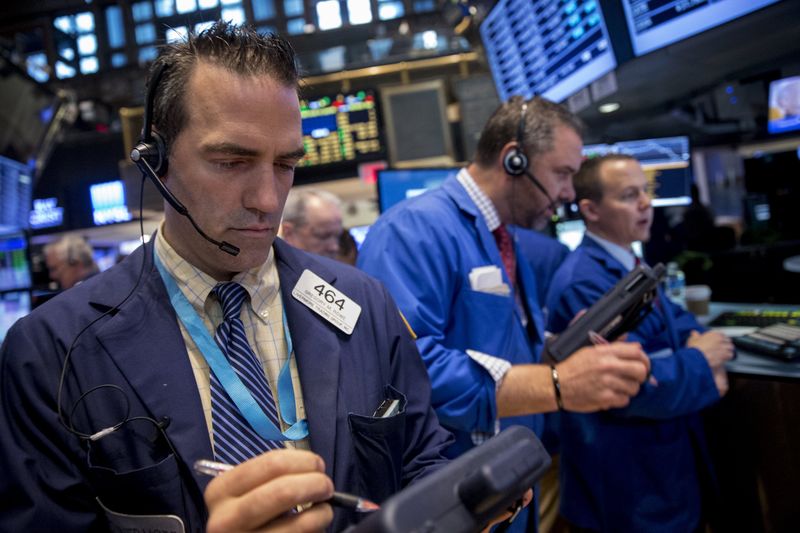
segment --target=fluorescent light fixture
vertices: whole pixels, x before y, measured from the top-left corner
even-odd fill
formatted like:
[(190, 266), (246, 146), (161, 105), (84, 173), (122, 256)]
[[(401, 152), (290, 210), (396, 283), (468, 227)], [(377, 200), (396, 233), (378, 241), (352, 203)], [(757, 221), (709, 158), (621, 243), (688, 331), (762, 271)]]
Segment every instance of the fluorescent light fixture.
[(609, 102), (598, 106), (598, 111), (602, 113), (611, 113), (616, 111), (620, 108), (620, 104), (617, 102)]

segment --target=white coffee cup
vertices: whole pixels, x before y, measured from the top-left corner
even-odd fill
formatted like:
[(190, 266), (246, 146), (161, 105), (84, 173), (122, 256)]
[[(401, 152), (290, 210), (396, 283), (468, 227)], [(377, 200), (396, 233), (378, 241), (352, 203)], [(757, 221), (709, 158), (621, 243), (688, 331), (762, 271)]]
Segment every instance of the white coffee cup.
[(707, 285), (690, 285), (685, 288), (685, 298), (687, 310), (696, 315), (709, 315), (709, 306), (711, 298), (711, 288)]

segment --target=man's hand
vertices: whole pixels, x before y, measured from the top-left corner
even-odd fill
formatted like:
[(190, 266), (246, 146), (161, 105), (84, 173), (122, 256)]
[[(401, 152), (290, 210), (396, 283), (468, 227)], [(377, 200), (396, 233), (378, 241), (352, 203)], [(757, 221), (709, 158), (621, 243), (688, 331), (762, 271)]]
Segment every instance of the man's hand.
[(724, 396), (728, 390), (728, 380), (725, 368), (725, 363), (733, 358), (734, 352), (734, 346), (730, 338), (720, 332), (714, 331), (708, 331), (702, 334), (692, 330), (686, 346), (700, 350), (708, 363), (720, 396)]
[(319, 503), (300, 513), (293, 513), (294, 507), (312, 502), (321, 502), (331, 497), (334, 489), (332, 481), (324, 473), (324, 462), (319, 456), (307, 451), (287, 449), (268, 452), (239, 465), (211, 480), (205, 492), (205, 500), (209, 510), (207, 529), (209, 533), (226, 532), (263, 531), (308, 532), (324, 530), (332, 521), (333, 512), (329, 504)]
[(557, 366), (564, 409), (577, 412), (591, 412), (627, 406), (631, 397), (638, 393), (640, 385), (648, 377), (651, 362), (638, 343), (628, 343), (616, 342), (610, 344), (582, 348)]
[[(511, 517), (513, 512), (511, 509), (498, 516), (492, 519), (482, 531), (481, 533), (488, 533), (494, 526), (503, 522), (507, 520)], [(533, 493), (532, 489), (528, 489), (525, 493), (522, 498), (522, 506), (520, 510), (523, 509), (529, 505), (533, 498)]]
[(734, 354), (734, 346), (730, 338), (718, 331), (708, 331), (702, 334), (692, 330), (686, 346), (700, 350), (707, 361), (712, 370), (723, 368), (725, 363), (731, 360)]

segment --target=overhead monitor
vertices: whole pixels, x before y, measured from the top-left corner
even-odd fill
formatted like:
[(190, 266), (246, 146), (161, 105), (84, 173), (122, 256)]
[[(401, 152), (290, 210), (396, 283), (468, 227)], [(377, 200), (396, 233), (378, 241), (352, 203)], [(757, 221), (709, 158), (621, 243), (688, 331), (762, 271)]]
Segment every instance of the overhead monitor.
[(0, 233), (28, 228), (32, 197), (32, 175), (31, 168), (27, 165), (0, 155)]
[(619, 142), (611, 144), (593, 144), (584, 146), (583, 154), (588, 157), (598, 156), (610, 153), (620, 153), (632, 156), (640, 162), (648, 178), (653, 198), (652, 203), (654, 207), (689, 205), (691, 201), (691, 185), (693, 180), (690, 164), (691, 159), (688, 136), (646, 139)]
[(528, 98), (537, 95), (559, 102), (613, 70), (617, 64), (600, 5), (597, 0), (574, 0), (567, 2), (554, 2), (547, 0), (499, 0), (486, 17), (480, 27), (480, 32), (489, 65), (495, 81), (499, 97), (503, 102), (515, 94)]
[(378, 196), (380, 213), (384, 212), (394, 205), (406, 199), (422, 194), (428, 190), (440, 186), (449, 176), (455, 176), (460, 168), (452, 168), (420, 168), (398, 169), (383, 169), (378, 171)]
[(622, 0), (634, 55), (640, 56), (717, 26), (774, 3), (779, 0)]
[(114, 181), (92, 184), (89, 188), (92, 211), (92, 217), (95, 225), (104, 225), (113, 223), (126, 222), (131, 220), (132, 216), (126, 204), (124, 183), (120, 180), (114, 180)]
[(800, 76), (795, 76), (771, 82), (769, 93), (769, 109), (768, 132), (774, 134), (800, 130)]
[(359, 162), (381, 158), (385, 153), (382, 140), (375, 93), (369, 89), (354, 92), (334, 94), (301, 100), (301, 115), (304, 147), (307, 155), (299, 162), (299, 168), (350, 162)]
[(35, 159), (40, 146), (60, 104), (58, 97), (23, 71), (9, 59), (0, 47), (0, 120), (0, 154), (13, 160), (27, 163)]
[(31, 286), (31, 275), (28, 252), (28, 240), (23, 232), (0, 235), (0, 291), (18, 290), (29, 289)]

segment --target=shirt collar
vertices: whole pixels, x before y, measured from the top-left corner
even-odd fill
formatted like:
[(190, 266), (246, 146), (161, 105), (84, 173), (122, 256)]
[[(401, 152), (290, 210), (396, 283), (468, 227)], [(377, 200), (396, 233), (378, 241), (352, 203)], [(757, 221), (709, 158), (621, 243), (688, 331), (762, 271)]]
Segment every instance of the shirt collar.
[[(166, 269), (173, 277), (190, 303), (201, 316), (207, 315), (206, 304), (209, 295), (213, 289), (219, 282), (180, 256), (163, 236), (163, 220), (156, 235), (155, 250), (159, 258)], [(267, 259), (263, 264), (246, 271), (238, 273), (230, 280), (241, 284), (247, 291), (250, 297), (250, 306), (258, 317), (266, 316), (266, 311), (278, 293), (279, 283), (274, 257), (274, 249), (271, 247)]]
[(493, 232), (502, 224), (498, 213), (490, 198), (481, 190), (467, 170), (466, 168), (462, 168), (457, 175), (457, 179), (465, 189), (468, 195), (476, 205), (484, 220), (489, 230)]
[(627, 249), (609, 241), (587, 230), (585, 235), (591, 238), (596, 242), (613, 257), (622, 264), (627, 271), (632, 271), (636, 264), (636, 259), (630, 248)]

